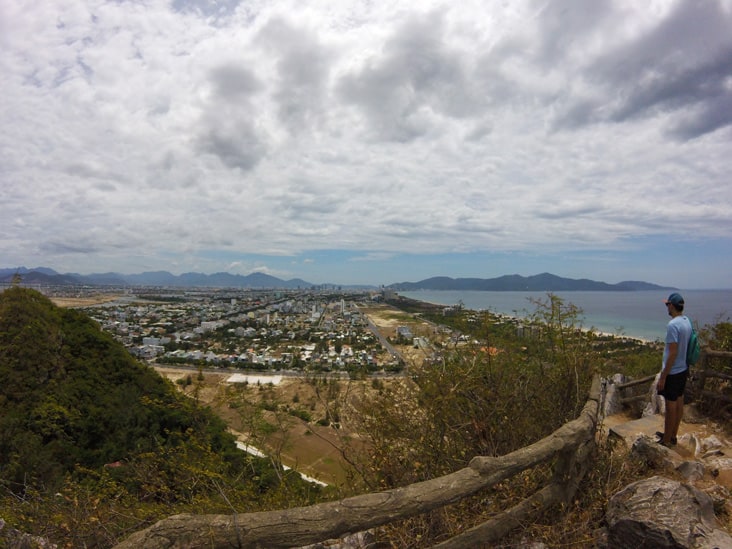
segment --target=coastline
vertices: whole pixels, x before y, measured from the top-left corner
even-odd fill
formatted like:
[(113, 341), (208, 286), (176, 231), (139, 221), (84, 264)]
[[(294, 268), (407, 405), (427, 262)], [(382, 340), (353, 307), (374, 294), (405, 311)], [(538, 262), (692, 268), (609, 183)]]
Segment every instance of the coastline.
[[(450, 305), (424, 299), (419, 299), (396, 292), (397, 299), (388, 301), (395, 301), (406, 302), (410, 308), (432, 312), (442, 311), (447, 308), (454, 307), (455, 304)], [(640, 342), (644, 344), (652, 344), (658, 342), (658, 338), (652, 339), (640, 336), (604, 331), (592, 326), (588, 327), (583, 325), (577, 327), (585, 333), (592, 333), (599, 337), (608, 337), (621, 340), (628, 340)], [(463, 309), (475, 312), (487, 312), (496, 317), (502, 319), (512, 320), (519, 323), (526, 319), (516, 314), (494, 311), (489, 308), (476, 308), (468, 307), (463, 305)]]
[[(536, 291), (478, 291), (421, 290), (398, 292), (398, 296), (449, 306), (462, 303), (465, 308), (473, 310), (484, 310), (520, 318), (532, 315), (536, 310), (536, 301), (546, 301), (550, 294), (559, 298), (566, 304), (573, 304), (580, 312), (576, 323), (586, 327), (591, 327), (598, 332), (650, 342), (661, 341), (665, 335), (668, 318), (663, 302), (669, 295), (662, 291), (570, 291), (556, 294)], [(732, 322), (732, 290), (680, 290), (686, 301), (685, 314), (691, 319), (698, 331), (722, 322)]]

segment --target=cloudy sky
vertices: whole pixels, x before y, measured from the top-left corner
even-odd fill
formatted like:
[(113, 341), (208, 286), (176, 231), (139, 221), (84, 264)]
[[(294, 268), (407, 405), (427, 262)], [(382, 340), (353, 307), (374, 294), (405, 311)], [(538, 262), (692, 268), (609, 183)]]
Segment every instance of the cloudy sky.
[(506, 274), (552, 274), (607, 281), (642, 280), (685, 288), (732, 288), (732, 0), (546, 0), (540, 1), (334, 0), (0, 0), (0, 267), (47, 266), (61, 272), (264, 272), (286, 279), (297, 277), (313, 282), (388, 284), (437, 276), (489, 278)]

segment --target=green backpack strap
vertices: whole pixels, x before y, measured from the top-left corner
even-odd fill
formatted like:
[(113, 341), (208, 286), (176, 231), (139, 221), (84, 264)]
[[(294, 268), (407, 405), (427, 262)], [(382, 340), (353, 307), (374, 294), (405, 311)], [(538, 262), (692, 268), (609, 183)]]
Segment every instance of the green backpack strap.
[(688, 366), (694, 365), (699, 359), (701, 354), (701, 350), (696, 331), (695, 331), (693, 323), (690, 319), (688, 319), (690, 323), (691, 327), (691, 333), (689, 341), (687, 346), (686, 361)]

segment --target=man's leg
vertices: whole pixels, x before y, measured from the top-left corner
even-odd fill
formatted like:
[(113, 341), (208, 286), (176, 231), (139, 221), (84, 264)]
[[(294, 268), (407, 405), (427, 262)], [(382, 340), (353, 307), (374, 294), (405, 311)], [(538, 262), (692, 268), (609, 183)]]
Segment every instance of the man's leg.
[(665, 416), (663, 437), (660, 442), (666, 445), (671, 445), (672, 434), (676, 420), (677, 405), (678, 400), (672, 401), (666, 399), (665, 406)]
[(674, 423), (672, 426), (671, 435), (674, 440), (678, 436), (678, 432), (683, 415), (684, 401), (684, 397), (682, 394), (673, 404), (675, 409), (674, 416)]

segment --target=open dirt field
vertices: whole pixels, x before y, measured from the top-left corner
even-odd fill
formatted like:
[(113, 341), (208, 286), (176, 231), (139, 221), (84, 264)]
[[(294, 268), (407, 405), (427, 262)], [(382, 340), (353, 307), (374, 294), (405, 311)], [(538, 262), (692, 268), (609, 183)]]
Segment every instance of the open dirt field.
[[(435, 325), (413, 314), (405, 312), (385, 304), (373, 304), (366, 306), (360, 306), (359, 311), (367, 316), (384, 337), (394, 337), (398, 326), (405, 326), (409, 328), (414, 336), (424, 338), (432, 343), (440, 343), (448, 337)], [(416, 348), (412, 343), (407, 345), (394, 345), (401, 355), (409, 368), (419, 367), (430, 353), (429, 349)]]
[(116, 300), (120, 297), (116, 295), (103, 294), (102, 295), (83, 297), (50, 297), (51, 301), (56, 305), (62, 307), (82, 307), (98, 305)]
[[(191, 384), (181, 388), (187, 395), (212, 408), (227, 424), (240, 441), (251, 445), (270, 455), (279, 455), (283, 464), (330, 485), (341, 485), (347, 480), (348, 467), (340, 452), (345, 447), (364, 447), (352, 421), (353, 404), (373, 391), (372, 380), (330, 380), (326, 383), (316, 383), (305, 378), (285, 377), (277, 385), (228, 383), (231, 373), (203, 373), (201, 380), (197, 371), (161, 367), (155, 369), (173, 382), (191, 376)], [(408, 325), (414, 334), (433, 337), (435, 328), (412, 315), (383, 305), (376, 305), (362, 310), (385, 336), (393, 337), (397, 326)], [(397, 346), (408, 363), (421, 364), (426, 352), (409, 345)], [(327, 410), (338, 413), (339, 427), (317, 425), (318, 421), (326, 417)], [(262, 423), (252, 420), (257, 414), (261, 414), (261, 420), (278, 430), (265, 436)], [(380, 378), (381, 383), (406, 383), (404, 378)], [(311, 417), (309, 422), (293, 415), (289, 412), (306, 413)]]
[[(348, 420), (350, 404), (370, 390), (371, 381), (338, 380), (329, 381), (327, 385), (316, 384), (304, 378), (286, 377), (277, 385), (258, 385), (227, 382), (232, 374), (204, 373), (201, 380), (198, 373), (171, 368), (155, 368), (160, 374), (175, 382), (190, 375), (192, 383), (184, 388), (177, 384), (187, 395), (212, 408), (227, 424), (239, 441), (252, 446), (269, 455), (278, 456), (283, 464), (329, 485), (341, 485), (347, 480), (347, 465), (340, 452), (347, 445), (360, 445), (359, 436), (355, 433)], [(326, 417), (326, 408), (337, 409), (340, 421), (338, 427), (318, 425), (317, 421)], [(311, 416), (310, 422), (290, 414), (290, 410), (304, 412)]]

